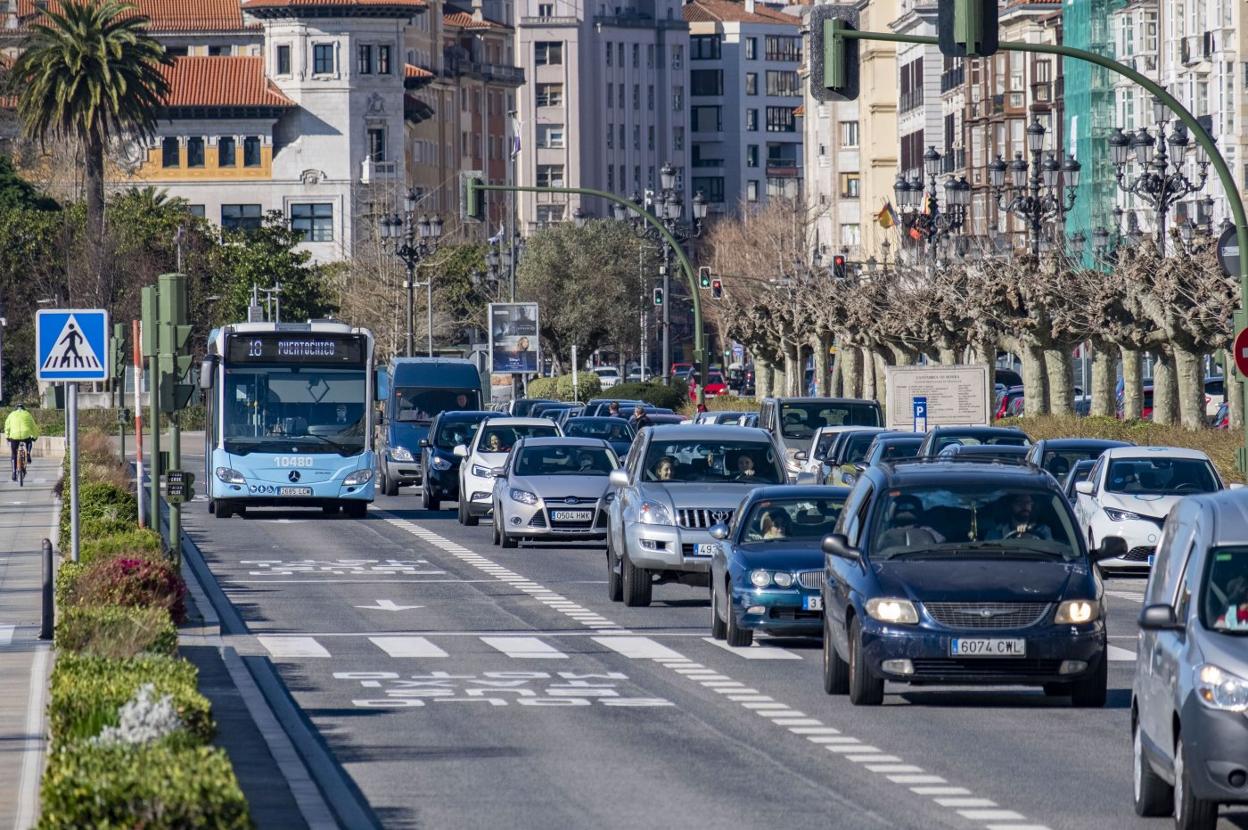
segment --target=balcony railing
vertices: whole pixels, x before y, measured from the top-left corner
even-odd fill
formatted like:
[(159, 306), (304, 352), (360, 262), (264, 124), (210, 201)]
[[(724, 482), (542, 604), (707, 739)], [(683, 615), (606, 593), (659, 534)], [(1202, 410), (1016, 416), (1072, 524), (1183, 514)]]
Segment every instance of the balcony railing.
[(520, 18), (521, 25), (544, 26), (553, 26), (578, 25), (579, 21), (577, 17), (573, 16), (524, 16)]
[(513, 66), (483, 62), (479, 63), (474, 62), (473, 67), (474, 74), (480, 75), (484, 80), (514, 86), (522, 86), (525, 82), (525, 73), (522, 67)]
[(724, 167), (724, 159), (706, 159), (700, 158), (692, 160), (691, 166), (695, 168), (715, 168)]
[(370, 158), (366, 158), (362, 163), (360, 178), (360, 184), (369, 184), (375, 181), (394, 180), (397, 176), (397, 163), (392, 161), (374, 161)]
[(899, 112), (905, 112), (921, 107), (924, 101), (923, 90), (920, 88), (901, 92), (899, 100)]
[(941, 92), (943, 93), (960, 86), (965, 82), (965, 66), (958, 67), (941, 73)]

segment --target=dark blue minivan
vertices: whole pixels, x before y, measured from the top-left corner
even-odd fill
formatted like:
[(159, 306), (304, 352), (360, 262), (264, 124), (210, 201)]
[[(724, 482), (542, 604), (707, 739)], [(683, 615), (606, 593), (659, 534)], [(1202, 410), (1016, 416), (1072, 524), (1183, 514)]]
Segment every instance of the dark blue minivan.
[(483, 392), (482, 377), (475, 364), (469, 360), (448, 358), (392, 358), (386, 370), (378, 370), (377, 389), (383, 408), (377, 446), (379, 489), (387, 496), (397, 495), (399, 487), (422, 484), (421, 440), (426, 438), (433, 419), (442, 411), (482, 410)]

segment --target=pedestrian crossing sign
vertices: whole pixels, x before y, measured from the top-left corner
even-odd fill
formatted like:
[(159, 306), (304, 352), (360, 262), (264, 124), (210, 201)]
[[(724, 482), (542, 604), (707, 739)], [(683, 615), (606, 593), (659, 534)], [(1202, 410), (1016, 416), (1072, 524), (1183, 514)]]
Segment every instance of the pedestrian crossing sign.
[(99, 309), (46, 309), (37, 311), (36, 326), (37, 379), (46, 382), (104, 381), (109, 379), (108, 342), (109, 323), (107, 310)]

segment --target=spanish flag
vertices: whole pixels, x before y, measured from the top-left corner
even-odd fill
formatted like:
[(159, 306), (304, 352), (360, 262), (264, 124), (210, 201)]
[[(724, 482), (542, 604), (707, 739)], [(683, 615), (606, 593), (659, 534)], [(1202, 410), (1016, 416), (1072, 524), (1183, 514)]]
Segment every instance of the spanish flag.
[(884, 229), (888, 229), (897, 224), (897, 216), (890, 202), (886, 200), (885, 204), (879, 213), (875, 217), (878, 224)]

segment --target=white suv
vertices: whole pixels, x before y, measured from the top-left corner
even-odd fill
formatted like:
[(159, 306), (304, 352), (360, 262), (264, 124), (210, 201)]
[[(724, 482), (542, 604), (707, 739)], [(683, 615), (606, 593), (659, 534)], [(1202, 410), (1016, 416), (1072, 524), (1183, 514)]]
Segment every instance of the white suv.
[(599, 366), (593, 370), (598, 376), (600, 380), (601, 388), (605, 389), (613, 387), (621, 382), (621, 376), (618, 368), (613, 366)]

